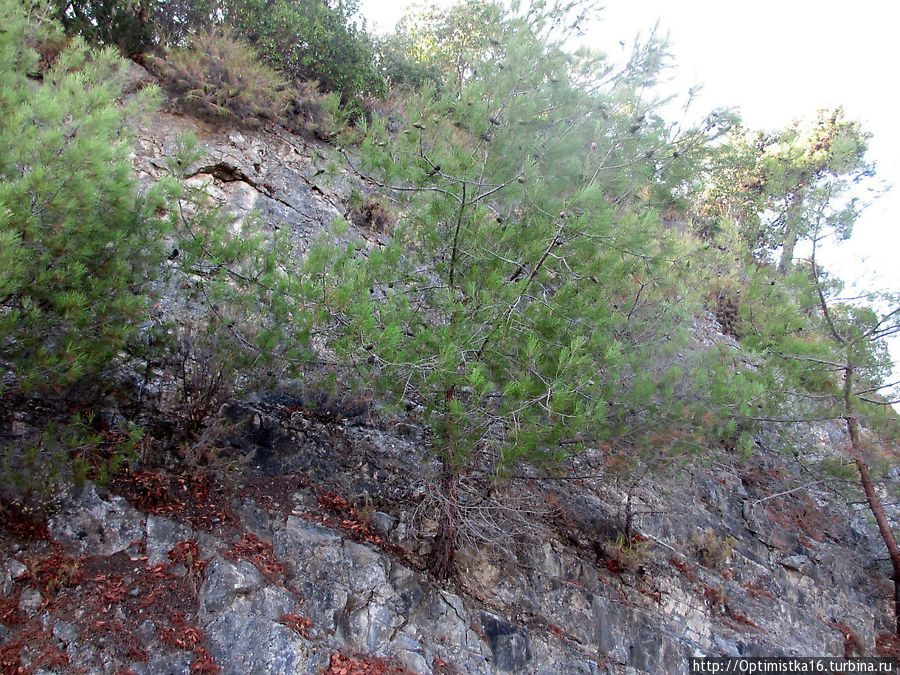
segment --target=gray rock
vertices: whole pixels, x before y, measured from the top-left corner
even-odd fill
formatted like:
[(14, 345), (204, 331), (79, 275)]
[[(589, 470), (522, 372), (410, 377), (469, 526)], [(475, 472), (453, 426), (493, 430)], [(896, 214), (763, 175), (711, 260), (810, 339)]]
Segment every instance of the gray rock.
[(14, 558), (10, 558), (7, 563), (6, 567), (12, 580), (19, 580), (27, 573), (28, 569), (26, 565)]
[(304, 614), (315, 624), (327, 630), (335, 630), (348, 602), (349, 594), (348, 566), (345, 557), (342, 539), (332, 531), (310, 523), (298, 517), (290, 516), (284, 528), (276, 532), (273, 543), (275, 554), (294, 569), (294, 578), (291, 583), (304, 599)]
[(262, 587), (263, 579), (260, 573), (252, 563), (244, 560), (233, 562), (217, 556), (211, 561), (206, 569), (205, 579), (200, 590), (200, 605), (203, 612), (208, 613), (214, 613), (223, 611), (239, 599), (247, 600), (250, 593)]
[(781, 565), (788, 569), (800, 572), (805, 572), (810, 566), (809, 558), (805, 555), (798, 554), (785, 558), (780, 561)]
[(250, 596), (250, 612), (259, 616), (276, 621), (280, 619), (283, 615), (297, 613), (297, 602), (293, 595), (286, 589), (281, 587), (267, 586), (254, 593)]
[(718, 652), (715, 656), (734, 657), (741, 657), (741, 650), (736, 641), (719, 636), (715, 636), (714, 642)]
[(487, 660), (491, 655), (490, 647), (475, 629), (477, 625), (460, 597), (447, 591), (422, 584), (425, 589), (424, 597), (407, 617), (407, 623), (402, 632), (421, 641), (427, 651), (450, 663), (462, 672), (487, 673), (492, 672)]
[(481, 627), (487, 641), (490, 646), (495, 667), (503, 672), (521, 672), (532, 658), (527, 632), (523, 629), (510, 623), (498, 616), (485, 612), (481, 612)]
[(64, 621), (57, 621), (53, 627), (52, 634), (66, 645), (73, 643), (81, 636), (81, 629), (77, 626)]
[(649, 673), (665, 672), (674, 674), (687, 672), (687, 660), (684, 653), (671, 638), (660, 630), (659, 624), (644, 612), (623, 605), (600, 596), (594, 596), (593, 606), (598, 648), (619, 662)]
[(125, 83), (123, 89), (124, 93), (128, 94), (133, 93), (156, 81), (156, 78), (152, 75), (144, 68), (133, 61), (127, 60), (127, 68), (125, 72)]
[(136, 632), (136, 634), (142, 645), (145, 647), (149, 646), (157, 636), (157, 628), (155, 623), (151, 620), (147, 619), (140, 624)]
[(403, 622), (402, 618), (373, 595), (364, 596), (350, 595), (339, 621), (338, 631), (345, 641), (354, 648), (364, 652), (379, 652), (386, 646)]
[(188, 651), (180, 651), (178, 652), (152, 655), (147, 665), (149, 670), (150, 675), (190, 675), (191, 666), (195, 658), (193, 653)]
[(388, 652), (404, 667), (417, 673), (431, 673), (424, 647), (420, 642), (406, 635), (400, 635), (389, 647)]
[(244, 528), (260, 537), (270, 541), (274, 535), (274, 531), (272, 527), (271, 516), (264, 510), (248, 502), (242, 502), (236, 508), (237, 514)]
[(371, 515), (371, 524), (374, 529), (380, 533), (385, 535), (391, 532), (397, 523), (397, 519), (386, 513), (379, 511), (373, 511)]
[(254, 614), (229, 611), (221, 615), (205, 628), (210, 653), (214, 661), (221, 666), (223, 675), (280, 675), (303, 672), (309, 657), (309, 643), (294, 631), (283, 625)]
[(146, 548), (149, 566), (155, 565), (161, 562), (169, 562), (168, 555), (169, 551), (177, 544), (194, 538), (194, 530), (187, 526), (153, 514), (148, 514), (146, 521)]
[(35, 589), (27, 588), (21, 592), (18, 604), (18, 608), (21, 613), (30, 617), (36, 614), (44, 600), (42, 594)]
[(113, 496), (108, 500), (100, 499), (92, 483), (87, 483), (80, 487), (72, 487), (62, 496), (59, 510), (50, 520), (48, 525), (50, 533), (55, 540), (69, 545), (81, 555), (93, 555), (108, 556), (126, 549), (143, 538), (143, 517), (121, 497)]

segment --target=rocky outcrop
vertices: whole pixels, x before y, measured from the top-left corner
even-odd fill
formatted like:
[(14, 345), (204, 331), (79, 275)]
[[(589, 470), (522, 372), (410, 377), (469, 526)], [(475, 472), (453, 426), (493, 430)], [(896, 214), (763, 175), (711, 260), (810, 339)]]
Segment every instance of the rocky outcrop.
[(782, 461), (774, 454), (742, 467), (690, 472), (643, 485), (631, 561), (616, 557), (609, 538), (621, 497), (610, 480), (583, 481), (576, 490), (561, 491), (551, 480), (534, 481), (530, 488), (556, 505), (554, 535), (520, 539), (513, 558), (485, 551), (463, 554), (455, 583), (441, 584), (424, 572), (429, 537), (412, 537), (413, 511), (431, 467), (423, 445), (373, 425), (306, 418), (276, 404), (232, 408), (230, 415), (249, 418), (244, 432), (228, 441), (234, 453), (249, 454), (259, 468), (227, 488), (201, 479), (169, 478), (168, 498), (147, 510), (140, 507), (153, 476), (130, 477), (102, 492), (90, 484), (66, 494), (44, 540), (4, 539), (2, 569), (5, 600), (0, 636), (5, 655), (36, 671), (39, 663), (53, 662), (52, 672), (86, 672), (195, 673), (216, 664), (225, 673), (315, 673), (327, 668), (334, 653), (385, 659), (414, 673), (684, 673), (689, 655), (762, 655), (843, 654), (849, 631), (871, 647), (883, 615), (883, 570), (868, 568), (874, 544), (825, 504), (802, 504), (804, 521), (791, 522), (758, 488)]
[[(792, 442), (774, 429), (758, 439), (758, 454), (749, 462), (724, 455), (715, 465), (636, 480), (603, 468), (600, 458), (580, 456), (572, 467), (577, 481), (525, 475), (514, 488), (529, 495), (534, 525), (498, 547), (462, 552), (454, 582), (440, 583), (424, 571), (432, 540), (427, 515), (418, 510), (437, 473), (423, 430), (410, 420), (380, 419), (366, 409), (342, 416), (309, 412), (301, 393), (261, 396), (222, 411), (235, 430), (223, 443), (222, 461), (248, 466), (246, 473), (128, 474), (103, 488), (87, 484), (62, 494), (47, 529), (7, 522), (0, 547), (0, 659), (4, 672), (185, 674), (218, 672), (240, 674), (323, 673), (338, 653), (396, 672), (570, 674), (685, 673), (689, 655), (842, 655), (851, 637), (871, 649), (885, 619), (888, 571), (874, 562), (880, 549), (859, 516), (832, 507), (825, 493), (789, 482), (795, 468), (776, 451)], [(144, 181), (158, 180), (185, 133), (196, 135), (205, 154), (186, 173), (239, 219), (257, 212), (264, 227), (286, 229), (301, 248), (347, 210), (350, 192), (365, 187), (341, 171), (341, 156), (333, 149), (275, 128), (252, 131), (220, 130), (186, 116), (160, 112), (141, 126), (134, 162)], [(697, 329), (706, 340), (727, 340), (707, 325)], [(380, 233), (356, 232), (375, 245)], [(836, 430), (821, 426), (822, 442)]]
[(288, 230), (297, 243), (307, 244), (329, 226), (336, 217), (345, 215), (349, 210), (346, 203), (352, 189), (358, 185), (339, 170), (343, 162), (341, 156), (330, 146), (295, 136), (277, 127), (261, 130), (223, 130), (195, 118), (175, 113), (162, 112), (145, 119), (138, 129), (138, 138), (135, 149), (135, 166), (141, 179), (147, 184), (154, 182), (170, 170), (170, 164), (187, 138), (195, 139), (200, 157), (183, 170), (190, 184), (202, 188), (230, 214), (242, 220), (255, 213), (264, 227)]

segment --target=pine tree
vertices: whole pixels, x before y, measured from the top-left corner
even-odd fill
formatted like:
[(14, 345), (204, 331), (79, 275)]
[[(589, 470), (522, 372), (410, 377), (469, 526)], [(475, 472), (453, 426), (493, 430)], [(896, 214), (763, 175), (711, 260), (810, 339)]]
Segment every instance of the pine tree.
[(349, 357), (383, 396), (401, 406), (420, 409), (434, 436), (442, 468), (434, 498), (439, 526), (432, 565), (439, 577), (451, 573), (456, 543), (503, 534), (475, 532), (466, 515), (470, 505), (489, 503), (493, 479), (521, 461), (546, 469), (590, 442), (613, 438), (638, 440), (642, 428), (662, 426), (681, 407), (667, 405), (684, 382), (674, 354), (684, 342), (693, 305), (681, 284), (678, 242), (662, 227), (658, 210), (674, 203), (668, 179), (677, 175), (675, 158), (697, 138), (675, 139), (655, 111), (656, 102), (641, 97), (660, 71), (660, 43), (637, 50), (629, 66), (610, 83), (608, 64), (595, 54), (568, 55), (551, 37), (567, 15), (533, 8), (518, 15), (501, 15), (484, 31), (503, 37), (488, 49), (471, 53), (456, 87), (439, 94), (431, 89), (407, 97), (402, 113), (407, 127), (393, 133), (380, 118), (365, 130), (360, 163), (347, 151), (348, 166), (397, 196), (405, 212), (389, 243), (380, 248), (311, 255), (309, 274), (319, 277), (333, 320), (332, 348)]
[(764, 258), (766, 250), (781, 249), (778, 268), (783, 277), (790, 271), (797, 243), (811, 237), (810, 225), (820, 210), (832, 210), (832, 223), (839, 226), (835, 233), (842, 239), (850, 237), (856, 204), (850, 188), (872, 174), (873, 168), (865, 159), (869, 135), (865, 133), (857, 122), (846, 119), (841, 108), (831, 110), (821, 110), (812, 123), (795, 123), (787, 129), (771, 134), (752, 133), (736, 127), (729, 142), (720, 149), (710, 177), (708, 201), (712, 212), (740, 221), (743, 236), (751, 249)]
[(801, 361), (809, 379), (809, 370), (818, 371), (812, 380), (826, 383), (814, 393), (827, 395), (817, 414), (843, 420), (849, 441), (844, 451), (858, 472), (859, 484), (888, 554), (893, 572), (894, 592), (895, 636), (900, 640), (900, 549), (872, 470), (873, 459), (880, 455), (880, 463), (894, 468), (898, 461), (900, 420), (890, 406), (900, 401), (896, 383), (888, 383), (891, 365), (885, 340), (900, 334), (900, 294), (869, 294), (869, 305), (859, 305), (840, 300), (841, 285), (828, 282), (816, 259), (817, 243), (823, 236), (821, 224), (813, 225), (814, 243), (810, 267), (821, 333), (826, 339), (813, 354), (783, 354), (784, 359)]
[(74, 39), (48, 71), (41, 73), (35, 47), (59, 34), (46, 5), (24, 4), (18, 0), (3, 0), (0, 8), (0, 130), (0, 337), (0, 357), (9, 365), (22, 388), (47, 390), (93, 381), (120, 363), (123, 350), (147, 315), (147, 289), (161, 255), (162, 222), (154, 216), (155, 196), (138, 196), (128, 155), (131, 139), (126, 120), (153, 100), (156, 92), (150, 87), (121, 107), (123, 60), (112, 49), (89, 50), (80, 39)]

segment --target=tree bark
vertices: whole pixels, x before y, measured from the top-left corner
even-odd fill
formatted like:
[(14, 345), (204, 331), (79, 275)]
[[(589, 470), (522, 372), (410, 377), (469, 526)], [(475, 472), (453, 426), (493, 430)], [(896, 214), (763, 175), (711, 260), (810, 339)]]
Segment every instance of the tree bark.
[(801, 218), (802, 207), (805, 194), (803, 190), (800, 190), (793, 195), (786, 215), (785, 236), (782, 247), (782, 252), (780, 261), (778, 267), (778, 271), (784, 276), (792, 265), (794, 255), (794, 251), (799, 237), (799, 229)]
[(851, 397), (851, 386), (852, 366), (848, 365), (845, 371), (844, 396), (845, 418), (851, 442), (851, 448), (852, 458), (860, 474), (860, 482), (866, 496), (867, 504), (876, 521), (881, 537), (887, 548), (893, 571), (894, 593), (895, 635), (900, 639), (900, 549), (884, 510), (881, 500), (876, 491), (869, 467), (864, 457), (859, 431), (859, 427)]
[(456, 528), (459, 521), (458, 498), (458, 485), (459, 477), (454, 467), (445, 459), (442, 466), (441, 489), (443, 493), (439, 525), (430, 567), (430, 571), (439, 579), (447, 579), (452, 575), (456, 546)]

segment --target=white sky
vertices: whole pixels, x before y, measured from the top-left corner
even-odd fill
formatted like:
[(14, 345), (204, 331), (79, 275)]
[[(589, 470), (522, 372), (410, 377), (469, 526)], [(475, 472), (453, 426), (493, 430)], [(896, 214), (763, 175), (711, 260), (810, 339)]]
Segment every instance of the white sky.
[[(900, 291), (900, 92), (900, 43), (896, 32), (900, 26), (900, 4), (887, 0), (753, 0), (608, 0), (598, 22), (586, 32), (591, 45), (616, 57), (625, 55), (620, 40), (630, 45), (637, 32), (646, 35), (658, 19), (661, 34), (669, 34), (675, 67), (670, 93), (683, 93), (696, 84), (704, 85), (692, 109), (701, 115), (719, 106), (739, 109), (747, 127), (770, 130), (783, 128), (797, 118), (813, 116), (819, 108), (843, 105), (848, 118), (859, 120), (872, 135), (868, 158), (876, 162), (879, 179), (897, 187), (873, 202), (857, 222), (852, 239), (831, 250), (826, 265), (848, 282), (858, 281), (861, 287)], [(408, 0), (361, 0), (361, 10), (374, 31), (389, 31), (412, 3)]]

